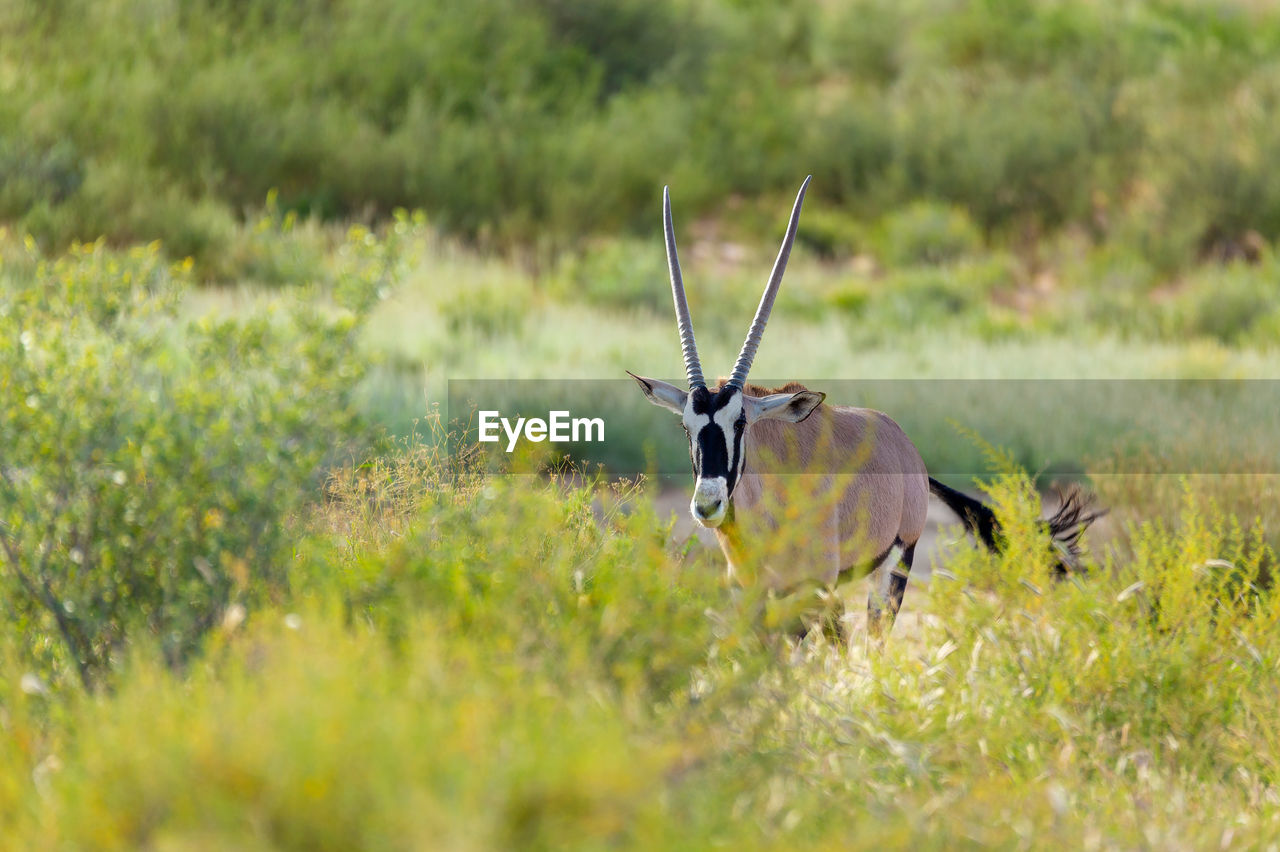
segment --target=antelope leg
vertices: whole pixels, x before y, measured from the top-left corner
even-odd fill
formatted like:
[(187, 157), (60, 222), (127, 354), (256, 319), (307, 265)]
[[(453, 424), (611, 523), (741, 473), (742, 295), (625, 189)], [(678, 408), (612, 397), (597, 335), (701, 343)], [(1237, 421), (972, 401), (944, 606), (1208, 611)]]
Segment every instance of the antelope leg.
[(886, 557), (875, 569), (872, 575), (872, 589), (868, 596), (867, 623), (868, 634), (874, 638), (880, 638), (890, 629), (901, 607), (914, 557), (915, 543), (903, 548), (901, 541), (897, 541)]

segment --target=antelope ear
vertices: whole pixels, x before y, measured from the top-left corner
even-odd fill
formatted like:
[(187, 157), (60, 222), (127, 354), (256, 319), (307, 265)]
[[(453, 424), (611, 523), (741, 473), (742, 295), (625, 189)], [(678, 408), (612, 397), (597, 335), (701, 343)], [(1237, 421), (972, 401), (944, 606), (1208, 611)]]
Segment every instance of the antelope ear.
[(749, 422), (765, 419), (772, 419), (795, 423), (805, 420), (825, 399), (825, 393), (810, 391), (801, 391), (793, 393), (782, 393), (761, 397), (744, 397), (745, 408)]
[(628, 375), (632, 376), (641, 387), (646, 397), (654, 404), (667, 409), (679, 415), (683, 414), (688, 396), (687, 392), (673, 385), (659, 380), (638, 376), (627, 371)]

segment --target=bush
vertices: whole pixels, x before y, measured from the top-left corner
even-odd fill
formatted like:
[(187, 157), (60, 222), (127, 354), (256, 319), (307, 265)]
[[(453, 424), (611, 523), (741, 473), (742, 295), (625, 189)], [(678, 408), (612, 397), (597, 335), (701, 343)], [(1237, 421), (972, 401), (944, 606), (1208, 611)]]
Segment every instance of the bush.
[(663, 286), (669, 279), (667, 263), (659, 231), (655, 227), (655, 239), (644, 241), (610, 241), (587, 247), (580, 253), (564, 260), (555, 275), (554, 289), (565, 301), (571, 303), (585, 301), (603, 306), (626, 309), (642, 309), (665, 317), (671, 310), (670, 285)]
[(1273, 270), (1270, 266), (1258, 268), (1235, 264), (1224, 268), (1208, 268), (1190, 277), (1177, 297), (1161, 306), (1166, 333), (1174, 339), (1185, 339), (1190, 336), (1210, 337), (1229, 345), (1238, 344), (1257, 338), (1259, 342), (1272, 342), (1278, 314), (1276, 305), (1277, 287)]
[(865, 248), (866, 239), (865, 230), (857, 220), (837, 208), (818, 204), (808, 204), (805, 209), (797, 233), (797, 242), (810, 248), (821, 257), (829, 259), (840, 259), (849, 258)]
[(11, 342), (0, 350), (0, 443), (7, 449), (0, 465), (0, 597), (28, 639), (26, 650), (48, 675), (74, 671), (86, 688), (100, 684), (133, 640), (157, 643), (170, 665), (182, 665), (231, 605), (255, 603), (284, 591), (290, 543), (289, 519), (314, 492), (318, 470), (356, 426), (349, 399), (362, 371), (353, 351), (355, 324), (351, 317), (329, 320), (303, 308), (291, 316), (264, 316), (244, 321), (183, 321), (177, 307), (184, 281), (170, 273), (154, 246), (121, 254), (94, 243), (51, 261), (32, 253), (3, 272), (4, 309), (0, 311), (0, 337)]
[(1280, 145), (1269, 122), (1280, 89), (1270, 58), (1280, 41), (1280, 14), (1242, 2), (1211, 8), (1186, 0), (1145, 6), (928, 0), (906, 6), (873, 0), (847, 5), (544, 0), (295, 3), (283, 10), (263, 0), (193, 3), (140, 24), (134, 0), (17, 1), (0, 8), (0, 27), (13, 70), (0, 81), (0, 214), (52, 246), (104, 234), (117, 243), (161, 238), (172, 257), (194, 256), (205, 278), (234, 279), (232, 223), (276, 188), (281, 210), (319, 219), (384, 220), (400, 207), (426, 209), (439, 227), (486, 246), (552, 253), (602, 235), (651, 229), (659, 187), (671, 183), (687, 216), (739, 197), (750, 203), (788, 196), (802, 175), (816, 175), (811, 198), (832, 210), (825, 227), (810, 228), (815, 249), (829, 252), (846, 233), (835, 216), (865, 223), (920, 202), (960, 208), (991, 239), (1024, 248), (1052, 230), (1071, 227), (1138, 246), (1165, 273), (1195, 259), (1229, 257), (1280, 235), (1280, 193), (1268, 167)]
[(908, 31), (907, 16), (898, 4), (881, 0), (855, 0), (834, 11), (828, 24), (819, 35), (819, 56), (834, 68), (850, 74), (855, 78), (882, 85), (893, 83), (902, 71)]
[(913, 84), (905, 94), (913, 106), (902, 118), (900, 197), (933, 197), (965, 207), (977, 222), (989, 230), (1017, 230), (1034, 234), (1036, 228), (1052, 228), (1084, 214), (1097, 154), (1092, 126), (1107, 121), (1105, 106), (1082, 97), (1067, 79), (1050, 77), (1028, 81), (997, 73), (986, 75), (960, 73), (943, 77), (931, 76)]
[(411, 451), (356, 470), (336, 490), (299, 563), (298, 593), (243, 625), (225, 625), (204, 665), (177, 673), (140, 654), (117, 689), (92, 701), (61, 701), (28, 679), (0, 678), (0, 829), (19, 847), (216, 847), (304, 849), (518, 848), (699, 848), (723, 842), (742, 849), (906, 843), (926, 847), (1163, 843), (1264, 845), (1275, 833), (1277, 674), (1280, 601), (1255, 583), (1269, 549), (1188, 489), (1169, 524), (1135, 525), (1127, 546), (1070, 581), (1050, 583), (1051, 554), (1037, 523), (1040, 505), (1028, 478), (1004, 464), (989, 494), (1007, 536), (1002, 556), (956, 541), (881, 650), (835, 649), (817, 634), (800, 643), (761, 644), (723, 612), (733, 607), (709, 561), (682, 559), (645, 499), (564, 484), (460, 478)]
[[(622, 484), (613, 489), (530, 482), (527, 477), (455, 477), (438, 460), (415, 468), (393, 465), (404, 480), (361, 470), (337, 481), (331, 491), (335, 499), (326, 514), (337, 519), (368, 506), (381, 506), (360, 525), (348, 528), (351, 541), (367, 543), (347, 557), (332, 558), (323, 548), (308, 568), (315, 574), (306, 587), (341, 589), (345, 608), (360, 620), (375, 624), (397, 639), (407, 636), (406, 626), (426, 614), (441, 630), (505, 648), (542, 674), (569, 683), (577, 670), (623, 693), (660, 701), (687, 684), (688, 673), (704, 656), (712, 628), (703, 611), (716, 600), (719, 571), (687, 577), (681, 564), (666, 559), (661, 525), (652, 513), (636, 503), (635, 485)], [(369, 549), (368, 541), (387, 538), (377, 529), (385, 520), (402, 532), (382, 549)], [(556, 535), (527, 538), (521, 531), (557, 531)], [(331, 573), (335, 561), (343, 568), (336, 577)], [(399, 487), (413, 482), (412, 492)]]
[[(1150, 212), (1162, 231), (1170, 233), (1165, 242), (1175, 241), (1172, 256), (1184, 262), (1194, 259), (1232, 260), (1245, 258), (1257, 260), (1258, 245), (1280, 238), (1280, 180), (1271, 169), (1258, 167), (1280, 156), (1280, 133), (1266, 117), (1280, 105), (1280, 71), (1268, 65), (1238, 80), (1228, 96), (1221, 96), (1208, 103), (1161, 105), (1161, 122), (1152, 134), (1153, 166), (1151, 173), (1163, 203)], [(1164, 80), (1167, 86), (1177, 86), (1179, 82)], [(1190, 79), (1180, 85), (1195, 85)]]
[(916, 203), (883, 219), (879, 227), (878, 253), (883, 261), (890, 266), (906, 266), (916, 264), (941, 264), (977, 252), (981, 247), (981, 235), (962, 209), (924, 203)]
[(1008, 256), (995, 255), (982, 259), (967, 259), (948, 264), (914, 266), (890, 271), (874, 282), (854, 280), (832, 289), (825, 294), (825, 302), (857, 322), (850, 328), (855, 340), (882, 341), (901, 334), (904, 329), (935, 328), (947, 323), (958, 323), (995, 333), (991, 297), (997, 290), (1010, 287), (1015, 280), (1016, 266)]
[(28, 139), (0, 137), (0, 216), (7, 218), (18, 218), (40, 204), (58, 205), (78, 191), (83, 181), (84, 166), (72, 145), (67, 141), (56, 142), (48, 146), (33, 146)]

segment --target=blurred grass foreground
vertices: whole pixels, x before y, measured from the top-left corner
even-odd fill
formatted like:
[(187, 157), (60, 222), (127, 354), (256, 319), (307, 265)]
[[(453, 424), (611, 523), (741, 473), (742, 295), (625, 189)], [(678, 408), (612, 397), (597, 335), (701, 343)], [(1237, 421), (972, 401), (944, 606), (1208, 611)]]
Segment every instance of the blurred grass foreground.
[[(530, 2), (15, 0), (0, 5), (0, 849), (314, 849), (1271, 848), (1280, 840), (1280, 606), (1273, 582), (1280, 531), (1274, 412), (1212, 384), (1278, 378), (1279, 96), (1280, 15), (1267, 4), (1190, 2)], [(983, 470), (1008, 546), (995, 556), (944, 529), (929, 583), (917, 583), (884, 649), (780, 637), (724, 579), (723, 559), (658, 510), (652, 482), (598, 474), (503, 476), (444, 453), (440, 411), (450, 379), (556, 381), (682, 374), (658, 225), (660, 186), (671, 183), (699, 349), (708, 368), (727, 370), (759, 294), (791, 192), (812, 171), (815, 192), (755, 373), (877, 394), (873, 379), (1197, 379), (1193, 419), (1144, 401), (1139, 433), (1120, 405), (1075, 405), (1051, 418), (1019, 395), (987, 412), (955, 382), (956, 405), (1001, 420), (1017, 439), (993, 449), (938, 418), (898, 410), (932, 469)], [(1067, 462), (1112, 512), (1087, 539), (1084, 573), (1053, 583), (1034, 476)], [(673, 421), (621, 423), (631, 449), (681, 440)], [(1202, 451), (1228, 461), (1216, 475), (1139, 475)]]
[(146, 247), (114, 251), (99, 242), (46, 258), (32, 241), (8, 244), (0, 268), (0, 446), (0, 607), (0, 833), (7, 848), (303, 849), (792, 847), (801, 844), (876, 846), (1262, 847), (1280, 831), (1277, 779), (1280, 597), (1273, 592), (1275, 476), (1096, 478), (1121, 522), (1088, 556), (1089, 573), (1054, 585), (1033, 484), (1004, 456), (990, 489), (1009, 540), (1001, 557), (953, 540), (881, 652), (831, 646), (820, 633), (789, 646), (724, 589), (721, 556), (677, 535), (639, 484), (497, 476), (458, 466), (427, 439), (379, 440), (360, 392), (370, 372), (362, 334), (385, 301), (388, 242), (357, 229), (331, 258), (332, 286), (278, 292), (247, 316), (197, 310), (189, 272)]

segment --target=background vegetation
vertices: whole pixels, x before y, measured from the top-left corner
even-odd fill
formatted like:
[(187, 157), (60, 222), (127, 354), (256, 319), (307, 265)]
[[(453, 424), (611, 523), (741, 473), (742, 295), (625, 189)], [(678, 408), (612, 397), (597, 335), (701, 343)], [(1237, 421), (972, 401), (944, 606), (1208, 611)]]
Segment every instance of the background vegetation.
[[(1280, 522), (1271, 380), (1279, 379), (1280, 184), (1274, 176), (1280, 14), (1264, 3), (1156, 2), (574, 2), (15, 0), (0, 6), (0, 831), (12, 848), (178, 849), (883, 847), (1263, 848), (1280, 836), (1279, 600), (1271, 587)], [(670, 183), (701, 354), (712, 373), (732, 363), (800, 178), (815, 175), (798, 246), (753, 376), (804, 381), (886, 409), (905, 424), (934, 470), (984, 470), (1010, 546), (998, 557), (949, 538), (883, 649), (779, 636), (776, 603), (724, 588), (721, 556), (680, 532), (651, 481), (493, 475), (441, 453), (441, 407), (453, 379), (625, 380), (622, 370), (681, 376), (658, 224), (659, 187)], [(1059, 471), (1086, 476), (1112, 514), (1089, 537), (1086, 574), (1052, 584), (1035, 487)], [(1129, 381), (1079, 403), (1017, 393), (1015, 380), (1208, 379), (1198, 390)], [(661, 411), (609, 421), (633, 456), (604, 459), (617, 470), (681, 437)], [(955, 428), (997, 423), (1010, 438), (994, 449)], [(939, 379), (926, 407), (890, 379)], [(998, 403), (953, 379), (997, 380)]]
[[(118, 241), (161, 239), (175, 256), (196, 255), (203, 274), (234, 280), (246, 263), (232, 248), (234, 222), (276, 188), (283, 208), (325, 218), (384, 217), (397, 207), (424, 209), (439, 227), (487, 245), (554, 251), (596, 235), (651, 232), (655, 188), (670, 182), (685, 216), (719, 209), (727, 196), (775, 201), (811, 171), (816, 179), (806, 235), (817, 248), (837, 254), (868, 250), (880, 222), (889, 261), (941, 260), (982, 239), (1020, 248), (1066, 226), (1138, 249), (1163, 274), (1197, 257), (1251, 255), (1280, 235), (1280, 187), (1269, 168), (1280, 141), (1270, 119), (1280, 95), (1280, 15), (1261, 3), (889, 0), (758, 2), (487, 0), (467, 3), (168, 0), (15, 0), (1, 9), (0, 213), (51, 246), (106, 235)], [(754, 233), (783, 215), (772, 204), (761, 207)]]

